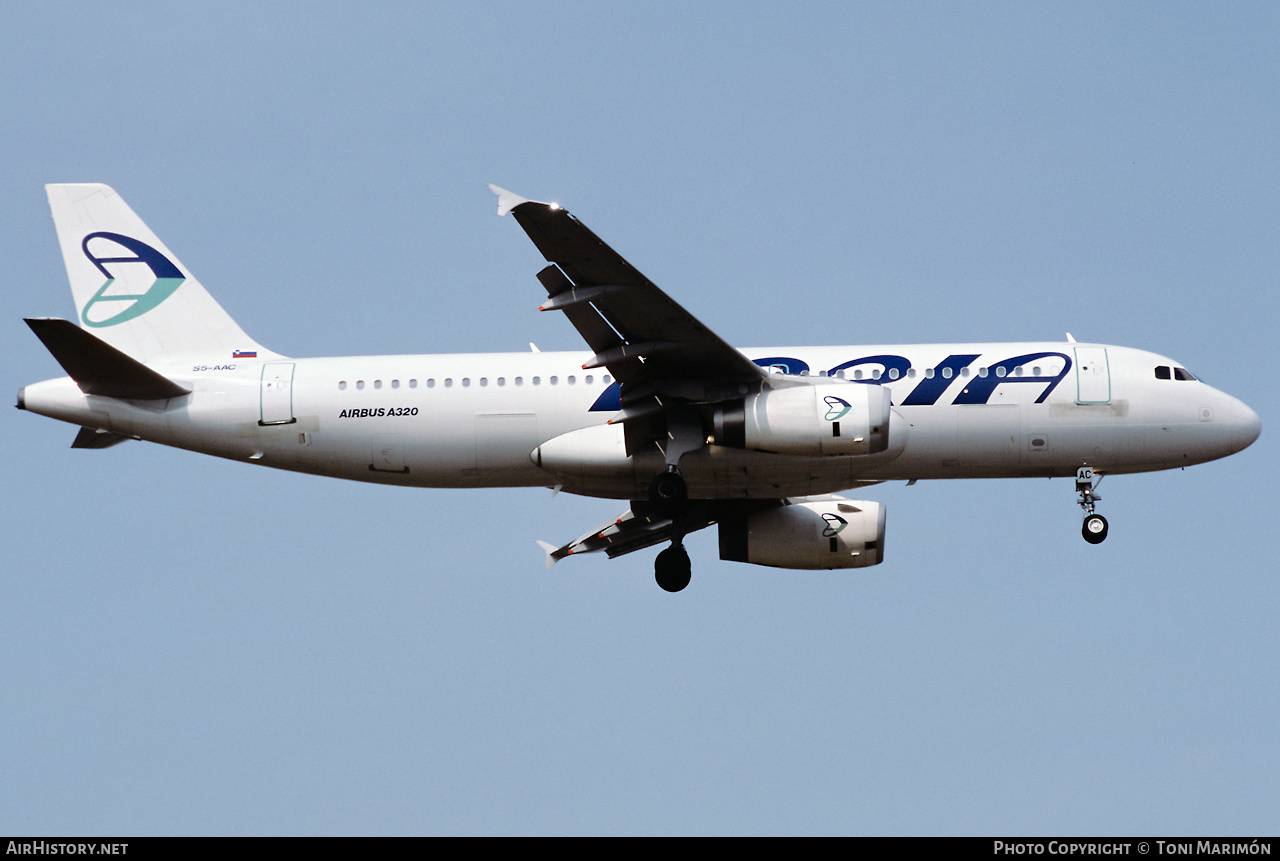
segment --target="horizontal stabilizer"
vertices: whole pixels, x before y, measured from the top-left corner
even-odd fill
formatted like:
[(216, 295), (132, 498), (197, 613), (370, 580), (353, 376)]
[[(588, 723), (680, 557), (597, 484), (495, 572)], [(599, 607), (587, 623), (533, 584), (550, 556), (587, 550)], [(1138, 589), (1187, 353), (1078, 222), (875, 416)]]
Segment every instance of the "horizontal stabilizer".
[(133, 438), (128, 436), (89, 427), (82, 427), (70, 447), (77, 449), (105, 449)]
[(86, 394), (133, 400), (157, 400), (179, 397), (191, 391), (172, 381), (67, 320), (47, 318), (25, 320), (67, 373)]

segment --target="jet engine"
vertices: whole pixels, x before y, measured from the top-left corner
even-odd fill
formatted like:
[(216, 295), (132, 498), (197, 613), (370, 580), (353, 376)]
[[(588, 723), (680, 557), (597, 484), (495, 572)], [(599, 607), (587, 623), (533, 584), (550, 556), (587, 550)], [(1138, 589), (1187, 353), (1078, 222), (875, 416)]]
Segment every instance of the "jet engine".
[(891, 405), (889, 390), (879, 384), (829, 382), (831, 383), (772, 388), (744, 400), (733, 401), (717, 407), (713, 417), (715, 443), (730, 447), (804, 456), (840, 455), (847, 456), (876, 454), (888, 449)]
[(883, 560), (886, 508), (878, 502), (835, 499), (791, 503), (777, 507), (737, 513), (719, 520), (720, 559), (789, 569), (832, 569), (865, 567), (878, 564)]

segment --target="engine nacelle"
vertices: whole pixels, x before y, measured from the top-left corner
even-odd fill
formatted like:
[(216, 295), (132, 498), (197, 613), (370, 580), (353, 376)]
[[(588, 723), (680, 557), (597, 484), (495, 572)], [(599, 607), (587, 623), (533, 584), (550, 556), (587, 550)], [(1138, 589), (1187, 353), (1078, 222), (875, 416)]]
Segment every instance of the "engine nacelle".
[(785, 505), (722, 518), (719, 523), (720, 559), (790, 569), (832, 569), (865, 567), (878, 564), (883, 560), (886, 508), (878, 502), (847, 500), (825, 500)]
[(891, 405), (889, 389), (876, 384), (832, 383), (773, 388), (741, 401), (736, 401), (717, 407), (714, 416), (714, 441), (723, 446), (803, 456), (839, 455), (848, 456), (876, 454), (888, 449)]

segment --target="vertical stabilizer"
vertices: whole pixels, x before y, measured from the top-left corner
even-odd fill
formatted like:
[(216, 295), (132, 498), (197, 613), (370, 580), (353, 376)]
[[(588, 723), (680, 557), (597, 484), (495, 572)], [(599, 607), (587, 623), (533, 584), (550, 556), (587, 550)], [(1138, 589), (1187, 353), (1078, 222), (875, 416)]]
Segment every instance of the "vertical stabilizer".
[(250, 339), (112, 188), (101, 184), (50, 184), (46, 188), (75, 303), (79, 325), (123, 353), (146, 364), (197, 361), (222, 362), (248, 358), (277, 358)]

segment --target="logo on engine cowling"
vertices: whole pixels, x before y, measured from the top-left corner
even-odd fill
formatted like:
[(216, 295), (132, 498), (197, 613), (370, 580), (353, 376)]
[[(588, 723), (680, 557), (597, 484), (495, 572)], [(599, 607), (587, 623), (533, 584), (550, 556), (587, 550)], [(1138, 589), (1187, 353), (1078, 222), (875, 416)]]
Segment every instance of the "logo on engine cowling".
[(825, 396), (824, 401), (829, 409), (824, 417), (825, 421), (834, 422), (841, 418), (851, 410), (851, 404), (841, 398), (834, 396)]
[(848, 522), (838, 515), (831, 513), (823, 513), (822, 517), (826, 524), (821, 537), (830, 538), (836, 535), (848, 526)]
[[(81, 320), (86, 326), (98, 328), (119, 324), (138, 317), (154, 308), (170, 296), (184, 282), (185, 277), (175, 264), (155, 248), (134, 238), (110, 232), (94, 232), (84, 238), (82, 248), (86, 256), (108, 279), (86, 304), (81, 314)], [(104, 317), (101, 312), (112, 304), (117, 310)], [(97, 316), (90, 318), (90, 311), (101, 304)], [(117, 270), (114, 274), (105, 264), (110, 264)], [(144, 264), (140, 268), (130, 264)], [(117, 285), (117, 275), (122, 282)]]

